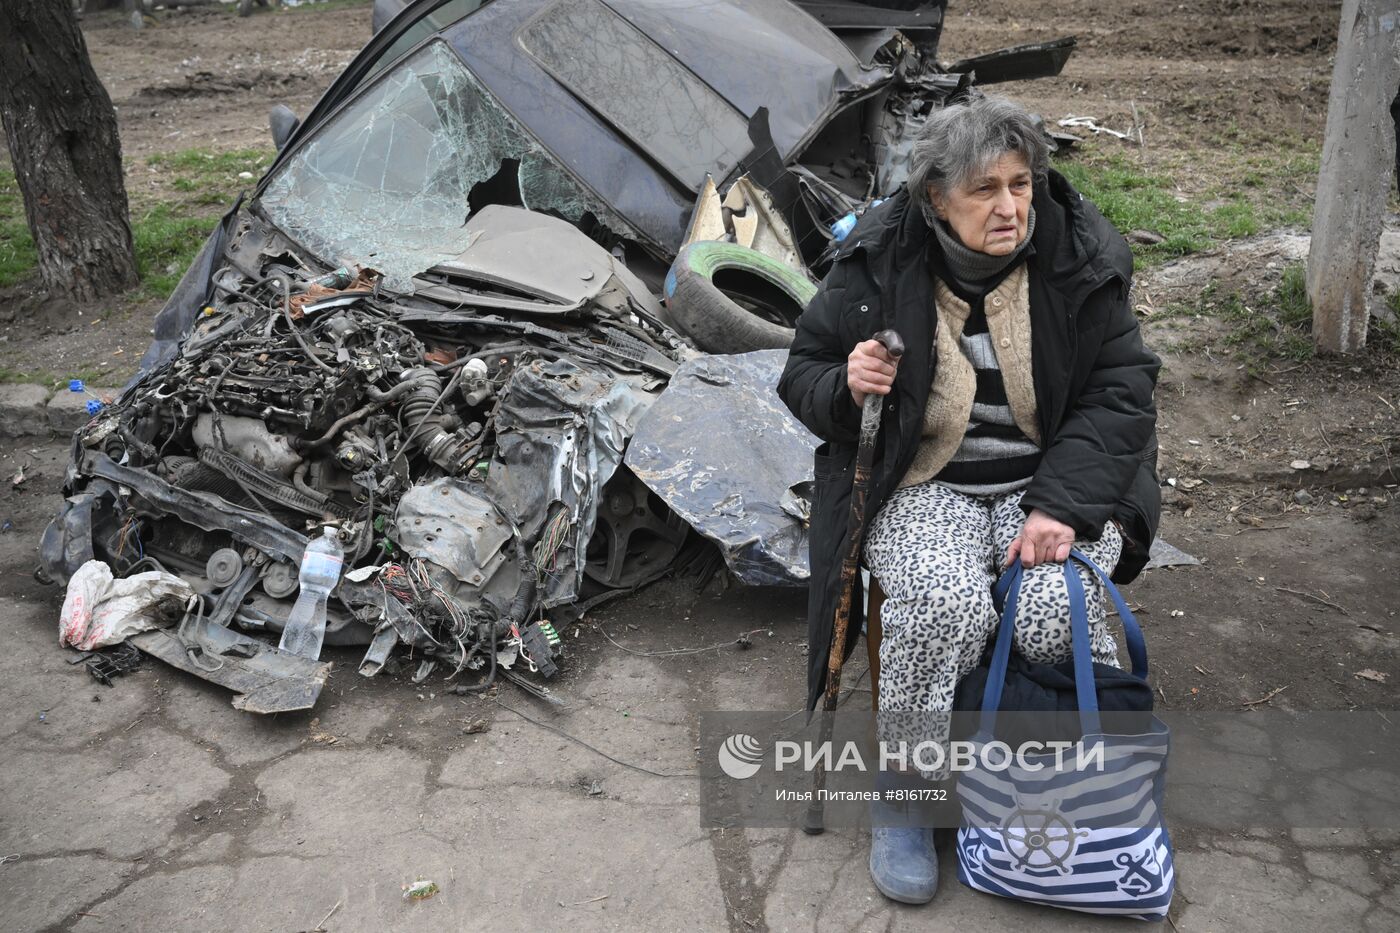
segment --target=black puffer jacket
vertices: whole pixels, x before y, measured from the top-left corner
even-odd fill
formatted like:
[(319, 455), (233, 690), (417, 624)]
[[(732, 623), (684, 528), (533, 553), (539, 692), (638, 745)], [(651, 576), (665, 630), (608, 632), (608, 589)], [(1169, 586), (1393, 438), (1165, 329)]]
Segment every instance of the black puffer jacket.
[[(1036, 403), (1046, 452), (1021, 504), (1026, 511), (1037, 507), (1093, 540), (1111, 518), (1122, 524), (1126, 546), (1113, 578), (1127, 583), (1141, 570), (1160, 517), (1160, 489), (1155, 470), (1157, 449), (1153, 395), (1160, 360), (1144, 347), (1128, 298), (1133, 259), (1126, 243), (1108, 221), (1061, 176), (1052, 171), (1033, 191), (1036, 224), (1027, 254)], [(815, 454), (816, 480), (810, 534), (809, 655), (809, 707), (815, 704), (823, 689), (848, 518), (859, 414), (846, 383), (846, 360), (853, 347), (885, 327), (897, 330), (907, 348), (886, 403), (867, 515), (874, 516), (907, 469), (921, 439), (922, 420), (937, 360), (933, 358), (935, 316), (929, 250), (938, 248), (922, 214), (905, 191), (865, 215), (845, 242), (823, 285), (801, 317), (778, 392), (795, 415), (824, 442)], [(862, 625), (858, 580), (846, 650), (854, 648)]]

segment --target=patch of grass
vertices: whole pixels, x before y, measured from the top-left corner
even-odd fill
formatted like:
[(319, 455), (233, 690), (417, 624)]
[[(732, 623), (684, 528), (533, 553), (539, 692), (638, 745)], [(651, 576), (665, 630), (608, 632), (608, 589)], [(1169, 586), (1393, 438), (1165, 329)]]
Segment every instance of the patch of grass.
[(179, 193), (176, 197), (164, 200), (132, 219), (141, 292), (146, 297), (161, 299), (170, 294), (222, 213), (243, 190), (251, 188), (274, 156), (272, 150), (246, 149), (216, 152), (199, 148), (149, 156), (147, 164), (158, 171), (171, 193)]
[(1320, 168), (1321, 146), (1316, 140), (1307, 143), (1299, 150), (1262, 156), (1262, 161), (1266, 164), (1272, 162), (1278, 165), (1280, 172), (1297, 180), (1315, 180)]
[[(141, 281), (133, 297), (161, 299), (168, 297), (218, 220), (218, 215), (191, 214), (169, 204), (160, 204), (145, 214), (131, 218), (137, 266)], [(36, 273), (37, 259), (21, 207), (17, 221), (13, 219), (4, 200), (0, 198), (0, 288), (12, 285)], [(35, 381), (17, 378), (6, 371), (0, 381)]]
[(1316, 355), (1311, 333), (1312, 313), (1306, 291), (1305, 268), (1300, 264), (1285, 268), (1279, 286), (1264, 295), (1248, 296), (1237, 291), (1221, 294), (1214, 282), (1207, 286), (1194, 304), (1170, 308), (1170, 313), (1194, 317), (1208, 317), (1224, 322), (1230, 330), (1223, 341), (1233, 358), (1243, 363), (1251, 374), (1261, 372), (1269, 361), (1305, 362)]
[(219, 153), (197, 148), (193, 148), (170, 153), (158, 154), (148, 157), (147, 164), (165, 167), (184, 173), (203, 175), (235, 174), (241, 171), (254, 169), (271, 154), (268, 150), (254, 149), (242, 149)]
[(224, 211), (231, 205), (240, 192), (252, 189), (275, 156), (274, 150), (253, 148), (219, 152), (196, 148), (150, 156), (145, 162), (161, 176), (168, 196), (143, 213), (132, 217), (138, 270), (142, 281), (140, 288), (142, 296), (157, 299), (168, 297)]
[(1284, 148), (1272, 151), (1254, 148), (1228, 153), (1224, 161), (1226, 169), (1216, 192), (1232, 191), (1252, 204), (1262, 231), (1284, 227), (1308, 229), (1311, 225), (1313, 192), (1320, 165), (1321, 148), (1317, 142), (1309, 140), (1292, 149)]
[(93, 368), (81, 368), (71, 373), (62, 375), (48, 370), (22, 370), (9, 367), (0, 366), (0, 383), (26, 383), (46, 385), (51, 391), (66, 387), (71, 379), (77, 378), (89, 385), (100, 385), (113, 382), (113, 378), (110, 372)]
[(0, 366), (0, 383), (17, 383), (38, 382), (45, 381), (40, 374), (4, 366)]
[(1305, 266), (1300, 263), (1285, 268), (1280, 284), (1275, 293), (1279, 313), (1282, 323), (1289, 327), (1300, 328), (1311, 326), (1312, 311), (1307, 293), (1306, 273)]
[[(230, 205), (240, 191), (252, 188), (276, 154), (270, 149), (243, 149), (221, 152), (195, 148), (147, 157), (146, 163), (165, 177), (165, 183), (175, 191), (193, 196), (187, 200), (199, 205)], [(240, 174), (248, 174), (249, 178), (240, 178)]]
[[(162, 299), (169, 295), (222, 214), (242, 190), (250, 189), (272, 160), (272, 150), (246, 149), (217, 153), (198, 148), (148, 157), (147, 164), (165, 176), (166, 197), (145, 211), (134, 210), (130, 216), (140, 285), (132, 297)], [(12, 170), (0, 168), (0, 287), (8, 287), (34, 274), (37, 258), (25, 218), (22, 199)], [(252, 175), (252, 179), (238, 177), (242, 172)]]
[(1160, 244), (1133, 246), (1138, 267), (1207, 249), (1225, 240), (1249, 237), (1282, 227), (1307, 228), (1311, 223), (1312, 196), (1320, 159), (1320, 147), (1313, 141), (1288, 141), (1273, 149), (1233, 144), (1211, 154), (1209, 170), (1201, 165), (1201, 152), (1168, 153), (1110, 148), (1091, 142), (1056, 160), (1056, 166), (1122, 233), (1146, 230), (1165, 238)]
[(133, 219), (132, 223), (138, 272), (141, 279), (141, 290), (146, 296), (159, 299), (168, 297), (198, 252), (204, 241), (218, 222), (218, 215), (193, 215), (168, 204), (159, 204), (141, 217)]
[(37, 256), (25, 217), (23, 201), (13, 171), (8, 168), (0, 168), (0, 287), (8, 287), (17, 283), (30, 274), (37, 264)]
[(1252, 205), (1245, 201), (1235, 201), (1214, 208), (1209, 215), (1209, 220), (1213, 233), (1224, 238), (1243, 238), (1253, 236), (1260, 232), (1261, 225)]
[[(1161, 312), (1161, 317), (1178, 316), (1213, 319), (1225, 323), (1229, 329), (1223, 342), (1231, 357), (1254, 376), (1267, 372), (1268, 364), (1282, 362), (1301, 363), (1313, 360), (1317, 355), (1312, 333), (1313, 313), (1307, 294), (1305, 265), (1295, 264), (1284, 269), (1279, 285), (1264, 295), (1247, 296), (1237, 291), (1222, 294), (1214, 283), (1207, 285), (1195, 303), (1174, 305)], [(1386, 296), (1386, 309), (1371, 314), (1365, 356), (1357, 356), (1357, 361), (1368, 359), (1375, 365), (1388, 370), (1400, 362), (1400, 289)], [(1213, 348), (1207, 337), (1188, 346), (1195, 351)]]
[(1169, 179), (1143, 172), (1118, 153), (1104, 159), (1089, 161), (1058, 161), (1056, 166), (1074, 186), (1095, 204), (1109, 221), (1125, 234), (1137, 230), (1151, 231), (1165, 238), (1161, 244), (1135, 247), (1135, 256), (1141, 262), (1159, 261), (1208, 248), (1210, 241), (1210, 227), (1204, 211), (1176, 192)]

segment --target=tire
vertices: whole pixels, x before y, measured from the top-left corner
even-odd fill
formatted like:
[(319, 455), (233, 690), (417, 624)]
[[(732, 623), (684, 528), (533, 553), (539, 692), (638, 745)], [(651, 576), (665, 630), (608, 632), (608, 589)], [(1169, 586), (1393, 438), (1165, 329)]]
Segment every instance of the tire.
[(698, 241), (683, 247), (669, 271), (663, 288), (670, 322), (701, 349), (711, 353), (740, 353), (763, 349), (785, 349), (792, 344), (796, 320), (816, 292), (817, 286), (801, 273), (755, 250), (722, 241)]

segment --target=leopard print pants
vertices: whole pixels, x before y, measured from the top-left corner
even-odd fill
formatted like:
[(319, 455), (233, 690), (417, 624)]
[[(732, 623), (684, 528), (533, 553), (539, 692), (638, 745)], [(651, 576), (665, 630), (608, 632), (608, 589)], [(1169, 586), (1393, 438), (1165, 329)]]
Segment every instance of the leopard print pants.
[[(943, 714), (951, 711), (956, 683), (976, 665), (1000, 621), (992, 600), (992, 585), (1003, 568), (1007, 548), (1023, 527), (1026, 516), (1019, 504), (1023, 492), (984, 497), (962, 494), (931, 481), (895, 491), (875, 517), (865, 545), (865, 564), (886, 594), (881, 613), (880, 675), (878, 682), (879, 734), (884, 742), (947, 741), (948, 723)], [(1015, 622), (1014, 646), (1029, 662), (1060, 663), (1071, 656), (1068, 596), (1061, 564), (1049, 562), (1027, 570), (1023, 576)], [(1085, 585), (1094, 661), (1118, 666), (1115, 643), (1105, 618), (1103, 587), (1089, 569), (1075, 565)], [(1109, 573), (1117, 563), (1123, 543), (1118, 529), (1110, 522), (1098, 541), (1077, 540), (1074, 545)], [(930, 780), (946, 777), (944, 771), (923, 773)]]

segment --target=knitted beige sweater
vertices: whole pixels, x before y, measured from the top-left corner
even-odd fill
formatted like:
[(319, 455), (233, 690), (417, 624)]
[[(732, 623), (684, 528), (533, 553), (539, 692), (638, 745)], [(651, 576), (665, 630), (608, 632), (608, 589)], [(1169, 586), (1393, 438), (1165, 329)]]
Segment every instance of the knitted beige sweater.
[[(936, 362), (935, 375), (924, 414), (920, 445), (906, 474), (898, 485), (902, 488), (927, 481), (939, 473), (957, 452), (969, 423), (976, 390), (975, 369), (960, 348), (959, 339), (971, 310), (968, 304), (954, 294), (942, 280), (935, 278), (935, 307), (938, 316), (933, 357)], [(1032, 362), (1028, 271), (1024, 261), (984, 298), (984, 311), (1011, 412), (1017, 426), (1031, 441), (1040, 444)]]

